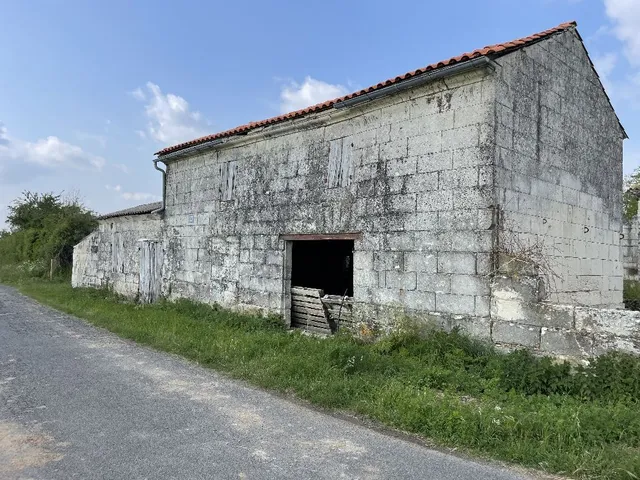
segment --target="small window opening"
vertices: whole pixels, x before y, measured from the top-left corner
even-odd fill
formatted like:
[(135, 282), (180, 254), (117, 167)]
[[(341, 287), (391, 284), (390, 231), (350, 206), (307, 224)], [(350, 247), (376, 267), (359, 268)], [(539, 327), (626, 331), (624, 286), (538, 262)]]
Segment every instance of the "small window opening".
[(353, 260), (354, 240), (304, 240), (292, 242), (292, 258), (291, 285), (295, 286), (319, 289), (328, 295), (353, 296)]

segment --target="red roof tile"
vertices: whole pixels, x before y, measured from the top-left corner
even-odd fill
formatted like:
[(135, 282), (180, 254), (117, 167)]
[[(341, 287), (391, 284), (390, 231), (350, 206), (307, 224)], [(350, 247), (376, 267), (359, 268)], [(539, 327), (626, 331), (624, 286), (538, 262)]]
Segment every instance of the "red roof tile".
[(172, 146), (163, 149), (155, 154), (160, 156), (218, 139), (246, 133), (251, 130), (322, 111), (330, 108), (337, 103), (366, 94), (390, 85), (398, 83), (424, 73), (444, 67), (476, 58), (496, 54), (503, 54), (527, 46), (553, 34), (577, 27), (577, 22), (567, 22), (550, 29), (522, 38), (508, 42), (492, 45), (441, 61), (387, 80), (353, 93), (299, 110), (263, 120), (248, 123), (229, 130), (209, 135)]

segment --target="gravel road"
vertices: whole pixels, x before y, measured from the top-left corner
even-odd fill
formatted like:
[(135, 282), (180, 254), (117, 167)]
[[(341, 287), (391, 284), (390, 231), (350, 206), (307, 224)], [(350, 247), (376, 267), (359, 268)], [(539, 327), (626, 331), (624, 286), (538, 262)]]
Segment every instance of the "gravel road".
[(79, 320), (39, 304), (8, 287), (0, 286), (0, 479), (406, 479), (493, 479), (508, 480), (529, 478), (518, 472), (471, 461), (430, 449), (395, 435), (370, 429), (356, 421), (330, 415), (249, 386), (169, 354), (157, 352), (122, 339)]

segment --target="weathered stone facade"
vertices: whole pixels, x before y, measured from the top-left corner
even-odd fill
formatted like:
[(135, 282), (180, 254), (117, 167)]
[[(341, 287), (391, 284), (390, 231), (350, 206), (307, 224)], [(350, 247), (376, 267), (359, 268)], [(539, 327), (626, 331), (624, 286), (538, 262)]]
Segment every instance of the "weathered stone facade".
[(496, 187), (506, 235), (502, 243), (509, 243), (513, 232), (527, 247), (538, 243), (553, 272), (553, 284), (548, 286), (553, 302), (600, 306), (620, 306), (622, 299), (622, 267), (620, 234), (622, 229), (621, 197), (622, 193), (622, 145), (623, 133), (578, 35), (573, 32), (566, 32), (496, 60), (502, 67), (496, 78)]
[(160, 216), (153, 214), (139, 214), (100, 219), (98, 229), (81, 241), (74, 249), (72, 280), (72, 286), (108, 287), (119, 293), (132, 297), (139, 295), (140, 265), (140, 241), (144, 239), (162, 239), (162, 222)]
[[(162, 292), (168, 298), (186, 297), (234, 308), (256, 308), (289, 317), (292, 259), (291, 250), (293, 235), (353, 235), (353, 306), (355, 318), (387, 323), (400, 313), (430, 317), (446, 328), (460, 326), (472, 334), (503, 344), (543, 349), (542, 331), (556, 328), (553, 318), (537, 314), (530, 330), (512, 329), (517, 322), (505, 312), (503, 299), (518, 288), (514, 283), (500, 283), (502, 262), (523, 261), (548, 280), (540, 297), (561, 304), (619, 307), (622, 302), (621, 204), (623, 131), (611, 107), (575, 29), (570, 27), (516, 51), (491, 58), (461, 73), (451, 73), (407, 89), (341, 109), (326, 109), (201, 146), (158, 156), (166, 166), (166, 195), (162, 223), (150, 220), (131, 235), (149, 237), (149, 228), (163, 243)], [(128, 294), (135, 290), (135, 279), (116, 280), (102, 271), (109, 268), (109, 258), (88, 255), (87, 247), (113, 241), (102, 229), (80, 245), (74, 285), (110, 284)], [(133, 257), (125, 271), (136, 268)]]
[[(285, 303), (285, 243), (279, 235), (354, 232), (362, 232), (362, 239), (354, 242), (354, 300), (364, 307), (396, 306), (419, 311), (438, 311), (488, 317), (493, 223), (489, 125), (492, 120), (493, 77), (486, 70), (436, 83), (356, 109), (307, 120), (323, 123), (313, 128), (301, 127), (281, 135), (242, 139), (239, 144), (167, 163), (166, 231), (166, 277), (173, 279), (166, 294), (204, 299), (227, 305), (252, 305), (282, 313)], [(222, 200), (221, 169), (234, 163), (236, 170), (231, 200)], [(332, 186), (328, 177), (331, 161), (345, 165), (348, 173)]]

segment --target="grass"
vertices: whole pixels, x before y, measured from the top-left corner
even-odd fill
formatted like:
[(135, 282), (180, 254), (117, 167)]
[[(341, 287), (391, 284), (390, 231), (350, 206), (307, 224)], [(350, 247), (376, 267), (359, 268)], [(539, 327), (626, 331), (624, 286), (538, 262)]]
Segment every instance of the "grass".
[(392, 427), (415, 433), (445, 447), (453, 447), (466, 452), (578, 478), (628, 479), (640, 477), (640, 359), (624, 355), (610, 355), (586, 368), (575, 369), (520, 352), (506, 355), (456, 332), (446, 333), (419, 327), (409, 322), (376, 343), (344, 335), (321, 339), (285, 330), (278, 320), (240, 314), (187, 301), (139, 306), (103, 290), (71, 289), (67, 282), (28, 279), (9, 268), (0, 266), (0, 282), (13, 284), (32, 298), (142, 344), (179, 355), (265, 388), (290, 394), (326, 408), (345, 410), (366, 416)]

